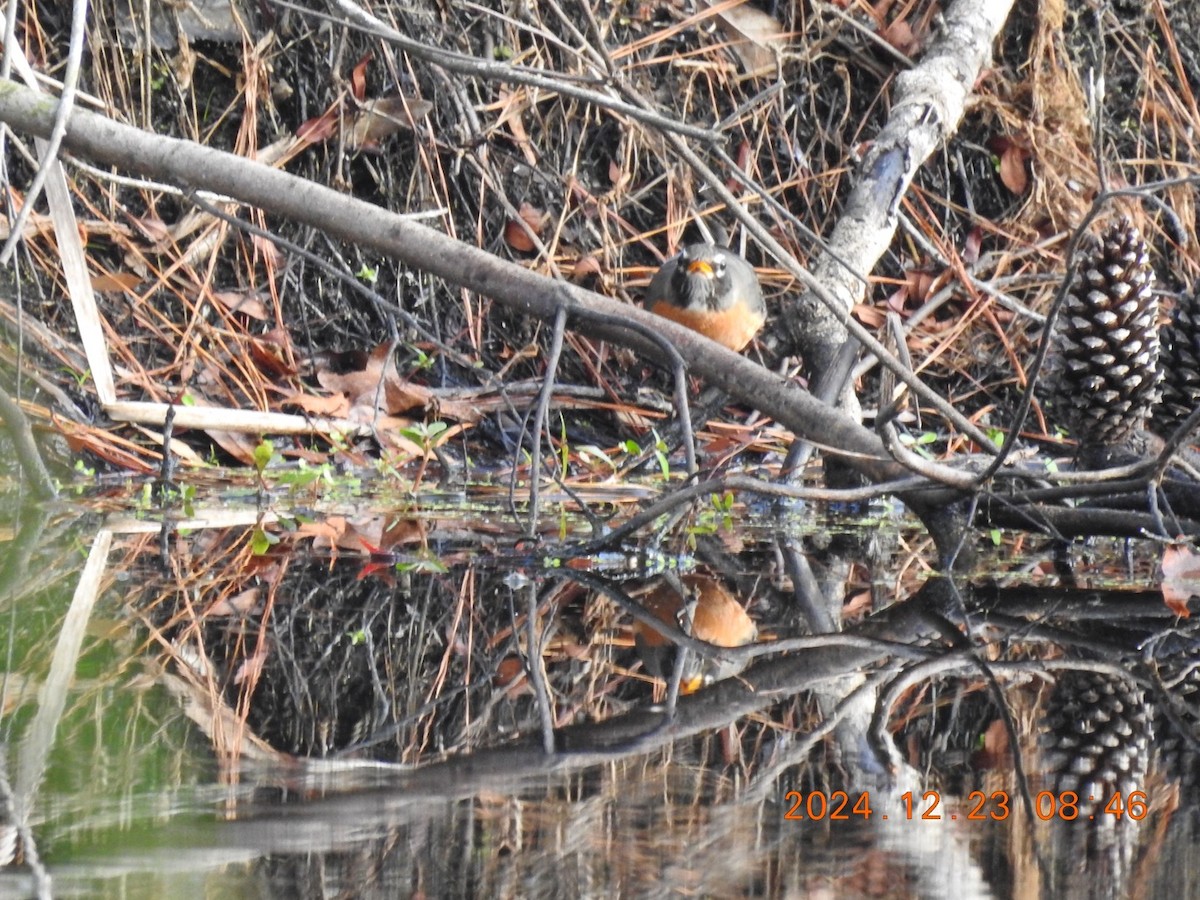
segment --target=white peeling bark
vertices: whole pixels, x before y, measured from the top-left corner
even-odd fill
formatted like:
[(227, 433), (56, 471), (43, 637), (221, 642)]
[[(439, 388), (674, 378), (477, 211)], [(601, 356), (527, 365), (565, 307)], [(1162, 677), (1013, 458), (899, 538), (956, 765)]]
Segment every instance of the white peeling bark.
[[(866, 286), (857, 273), (870, 273), (891, 242), (897, 223), (896, 210), (918, 168), (957, 129), (968, 97), (982, 69), (990, 62), (992, 44), (1006, 19), (1013, 0), (957, 0), (945, 15), (940, 33), (917, 67), (898, 76), (892, 113), (862, 162), (859, 178), (825, 249), (816, 260), (811, 271), (847, 312), (864, 299)], [(825, 369), (846, 337), (845, 327), (809, 292), (803, 293), (791, 311), (794, 337), (815, 370)]]

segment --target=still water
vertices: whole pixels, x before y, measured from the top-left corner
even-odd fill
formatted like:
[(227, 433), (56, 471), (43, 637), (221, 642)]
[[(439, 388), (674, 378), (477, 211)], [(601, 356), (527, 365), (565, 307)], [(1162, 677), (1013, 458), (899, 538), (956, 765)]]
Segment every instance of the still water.
[[(1155, 585), (1153, 550), (1139, 550), (1121, 585), (1110, 582), (1124, 549), (1088, 550), (1097, 582), (1064, 589), (1027, 559), (1008, 558), (986, 574), (950, 583), (912, 565), (915, 537), (885, 515), (864, 532), (887, 539), (886, 564), (851, 570), (837, 608), (816, 611), (791, 591), (807, 567), (818, 584), (828, 573), (828, 526), (800, 513), (767, 521), (729, 506), (694, 512), (684, 540), (580, 556), (565, 552), (578, 525), (563, 512), (533, 544), (508, 527), (504, 504), (406, 503), (402, 509), (361, 504), (353, 513), (225, 505), (168, 519), (117, 513), (36, 517), (8, 533), (0, 609), (3, 721), (0, 731), (0, 897), (668, 897), (999, 897), (1196, 896), (1197, 644)], [(671, 625), (703, 638), (704, 603), (720, 594), (753, 622), (751, 645), (670, 657), (659, 679), (649, 676), (647, 613), (665, 583), (683, 599)], [(698, 689), (674, 698), (669, 683), (686, 673)], [(812, 628), (825, 615), (835, 629)]]

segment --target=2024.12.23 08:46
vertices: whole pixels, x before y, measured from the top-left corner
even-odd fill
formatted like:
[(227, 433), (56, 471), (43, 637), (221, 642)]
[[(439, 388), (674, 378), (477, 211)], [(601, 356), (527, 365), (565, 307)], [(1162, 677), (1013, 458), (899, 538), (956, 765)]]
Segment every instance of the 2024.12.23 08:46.
[[(969, 821), (1003, 821), (1011, 815), (1010, 797), (1006, 791), (995, 791), (989, 794), (979, 791), (971, 791), (964, 800), (968, 808), (964, 814), (940, 812), (941, 796), (938, 791), (926, 791), (918, 800), (910, 790), (900, 796), (903, 806), (900, 815), (907, 820), (965, 819)], [(869, 790), (862, 792), (853, 800), (846, 791), (836, 790), (828, 794), (819, 790), (806, 793), (792, 790), (785, 793), (784, 801), (790, 805), (784, 816), (785, 820), (794, 821), (813, 820), (849, 821), (854, 817), (870, 818), (877, 812), (871, 807)], [(1096, 816), (1080, 809), (1080, 797), (1073, 791), (1052, 792), (1043, 790), (1034, 797), (1034, 813), (1043, 821), (1055, 819), (1070, 821), (1082, 818), (1093, 820)], [(1125, 816), (1140, 821), (1148, 814), (1147, 795), (1142, 790), (1126, 793), (1114, 792), (1098, 812), (1119, 819)], [(1089, 808), (1095, 805), (1095, 798), (1089, 797), (1086, 802)], [(887, 819), (889, 814), (880, 812), (881, 818)]]

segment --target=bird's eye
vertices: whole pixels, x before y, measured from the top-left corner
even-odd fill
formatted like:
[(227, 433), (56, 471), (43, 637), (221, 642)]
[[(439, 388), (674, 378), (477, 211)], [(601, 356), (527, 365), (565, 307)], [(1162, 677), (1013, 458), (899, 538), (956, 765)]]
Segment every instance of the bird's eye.
[(724, 277), (726, 270), (726, 261), (724, 255), (718, 255), (714, 257), (713, 264), (715, 275), (719, 278)]

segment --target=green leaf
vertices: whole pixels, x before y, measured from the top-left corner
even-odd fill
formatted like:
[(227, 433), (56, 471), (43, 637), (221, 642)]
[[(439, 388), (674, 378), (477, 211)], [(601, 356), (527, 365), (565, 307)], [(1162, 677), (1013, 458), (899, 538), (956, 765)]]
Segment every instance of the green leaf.
[(435, 557), (431, 555), (426, 558), (409, 562), (397, 562), (394, 567), (397, 572), (402, 573), (448, 574), (449, 568)]
[(256, 556), (260, 556), (265, 555), (274, 546), (279, 542), (279, 537), (271, 534), (260, 528), (256, 528), (253, 533), (251, 543), (252, 553)]
[(258, 473), (262, 474), (272, 460), (274, 453), (274, 447), (271, 441), (264, 439), (254, 448), (253, 455), (253, 460), (254, 466)]

